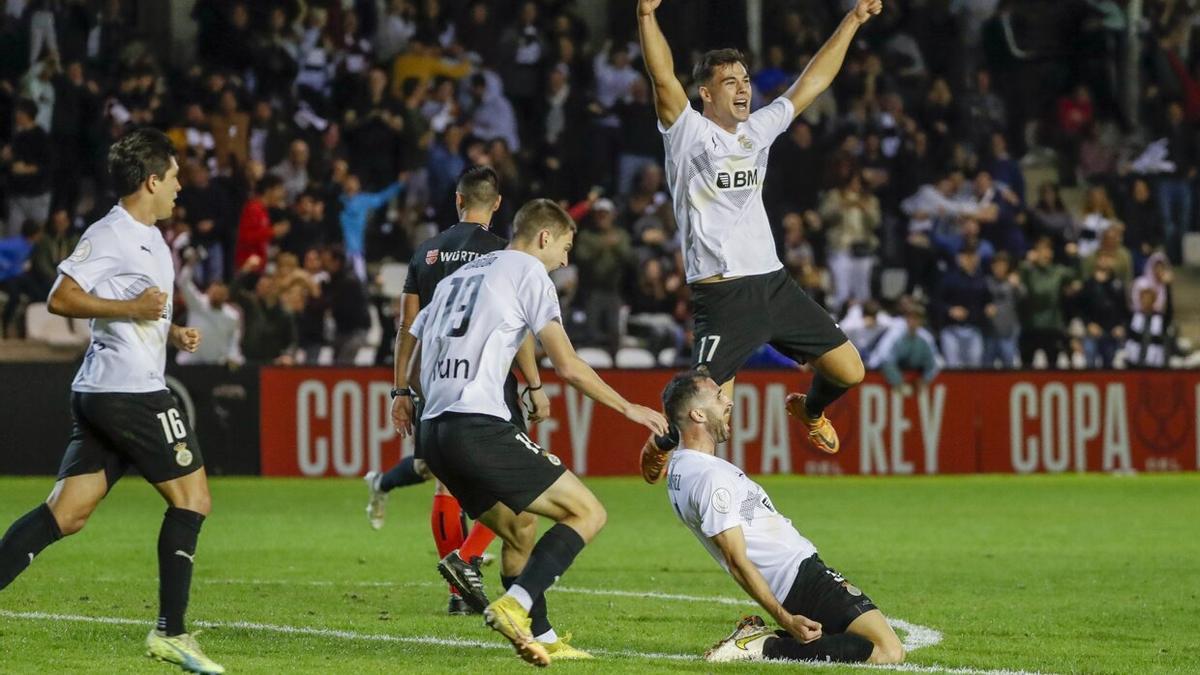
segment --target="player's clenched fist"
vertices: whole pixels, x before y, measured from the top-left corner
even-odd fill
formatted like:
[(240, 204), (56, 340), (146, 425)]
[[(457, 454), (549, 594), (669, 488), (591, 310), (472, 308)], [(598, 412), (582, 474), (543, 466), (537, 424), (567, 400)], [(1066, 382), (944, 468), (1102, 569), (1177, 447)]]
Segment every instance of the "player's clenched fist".
[(812, 620), (800, 615), (786, 614), (777, 618), (779, 625), (798, 640), (805, 643), (815, 640), (821, 637), (822, 633), (822, 625), (818, 622)]
[(142, 292), (138, 297), (133, 300), (131, 318), (146, 321), (153, 321), (162, 317), (167, 301), (167, 294), (156, 287), (151, 287)]
[(195, 328), (178, 326), (173, 325), (170, 330), (169, 335), (171, 342), (176, 348), (184, 351), (193, 353), (197, 351), (201, 341), (201, 334), (199, 330)]
[(873, 16), (881, 13), (883, 6), (882, 0), (858, 0), (853, 12), (855, 18), (860, 24), (864, 24)]
[(645, 15), (653, 13), (661, 3), (662, 0), (639, 0), (638, 5), (638, 11), (639, 15)]

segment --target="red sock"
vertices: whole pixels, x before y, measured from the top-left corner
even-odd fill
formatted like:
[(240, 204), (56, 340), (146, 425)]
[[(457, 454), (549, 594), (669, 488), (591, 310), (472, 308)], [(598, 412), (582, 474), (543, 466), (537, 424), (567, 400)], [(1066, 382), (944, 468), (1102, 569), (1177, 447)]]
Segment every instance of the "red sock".
[(482, 556), (495, 537), (495, 533), (481, 522), (475, 522), (465, 540), (459, 549), (460, 555), (464, 561), (470, 562), (475, 557)]
[(440, 558), (461, 547), (465, 538), (461, 521), (461, 508), (457, 499), (450, 495), (434, 494), (431, 518), (431, 528), (436, 547)]

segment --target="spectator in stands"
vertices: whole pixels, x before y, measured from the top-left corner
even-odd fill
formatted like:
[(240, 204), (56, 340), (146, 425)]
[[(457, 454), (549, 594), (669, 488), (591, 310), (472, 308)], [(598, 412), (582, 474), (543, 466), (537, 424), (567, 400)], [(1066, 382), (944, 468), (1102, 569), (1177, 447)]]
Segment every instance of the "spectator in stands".
[(645, 77), (640, 75), (630, 86), (628, 98), (620, 100), (615, 105), (620, 122), (621, 140), (618, 161), (617, 194), (622, 195), (629, 194), (634, 188), (636, 180), (649, 166), (659, 170), (663, 155), (662, 135), (657, 131), (657, 118), (649, 85)]
[(73, 231), (70, 216), (66, 208), (59, 208), (52, 211), (44, 233), (36, 242), (30, 255), (31, 265), (29, 272), (31, 282), (30, 289), (32, 298), (43, 299), (47, 297), (51, 288), (58, 275), (57, 266), (73, 252), (81, 236)]
[(613, 177), (616, 173), (617, 156), (621, 145), (621, 120), (618, 114), (618, 104), (623, 101), (629, 101), (636, 82), (644, 76), (632, 67), (632, 53), (636, 48), (630, 44), (614, 44), (610, 41), (606, 43), (593, 59), (595, 82), (595, 100), (591, 107), (593, 114), (591, 155), (593, 183), (604, 186), (610, 192), (614, 191)]
[(339, 365), (354, 365), (357, 354), (366, 344), (366, 335), (371, 326), (369, 311), (369, 301), (364, 284), (349, 266), (347, 254), (338, 247), (324, 249), (321, 262), (329, 278), (322, 286), (320, 298), (330, 312), (335, 326), (334, 339), (334, 362)]
[(486, 141), (502, 138), (512, 151), (519, 151), (521, 142), (518, 136), (518, 125), (513, 106), (500, 89), (500, 83), (498, 79), (491, 82), (482, 74), (477, 74), (470, 77), (469, 103), (464, 110), (471, 122), (473, 134)]
[(1135, 280), (1130, 298), (1130, 308), (1136, 312), (1140, 306), (1139, 296), (1146, 289), (1154, 290), (1155, 296), (1153, 308), (1155, 312), (1164, 314), (1169, 322), (1173, 320), (1173, 300), (1172, 287), (1174, 276), (1168, 257), (1164, 252), (1156, 252), (1147, 260), (1141, 275)]
[(242, 110), (236, 91), (229, 87), (221, 93), (218, 111), (208, 118), (215, 144), (214, 151), (218, 167), (224, 171), (243, 165), (249, 157), (250, 116)]
[(541, 159), (540, 169), (547, 193), (577, 198), (587, 186), (586, 176), (574, 168), (582, 165), (587, 161), (586, 104), (584, 93), (570, 83), (568, 67), (560, 64), (549, 71), (541, 108), (538, 113), (540, 137), (533, 142), (540, 142), (540, 149), (537, 154)]
[(630, 239), (627, 232), (615, 226), (614, 205), (610, 199), (600, 198), (591, 208), (591, 226), (583, 229), (577, 236), (574, 248), (575, 259), (580, 271), (581, 287), (586, 293), (587, 332), (591, 343), (602, 346), (615, 354), (621, 339), (619, 321), (623, 302), (620, 293), (631, 257)]
[(1020, 330), (1018, 310), (1025, 293), (1018, 274), (1012, 269), (1011, 258), (1007, 252), (1001, 251), (992, 258), (990, 265), (990, 274), (987, 278), (987, 285), (994, 311), (989, 313), (984, 339), (983, 368), (995, 368), (997, 360), (1001, 369), (1019, 367), (1018, 358), (1018, 341)]
[[(254, 102), (247, 142), (249, 160), (273, 168), (278, 167), (283, 163), (292, 143), (293, 137), (298, 131), (289, 126), (276, 112), (269, 100), (260, 98)], [(279, 173), (282, 178), (296, 180), (292, 172)]]
[(240, 306), (243, 320), (242, 352), (247, 362), (259, 364), (293, 365), (297, 340), (295, 319), (282, 305), (279, 298), (280, 292), (273, 276), (255, 271), (250, 265), (246, 265), (234, 282), (232, 289), (233, 299)]
[[(22, 228), (19, 236), (0, 239), (0, 289), (8, 297), (0, 324), (0, 333), (7, 337), (10, 333), (9, 325), (15, 316), (22, 298), (33, 298), (37, 289), (33, 287), (32, 278), (29, 273), (31, 269), (30, 257), (35, 245), (42, 235), (42, 227), (32, 220), (26, 220)], [(23, 326), (15, 326), (16, 335), (24, 335)]]
[(913, 393), (913, 387), (904, 380), (903, 371), (918, 371), (920, 375), (918, 382), (922, 390), (931, 383), (940, 370), (937, 361), (937, 356), (932, 335), (924, 328), (925, 312), (921, 305), (913, 303), (905, 312), (905, 324), (889, 332), (891, 339), (886, 339), (879, 346), (883, 373), (890, 386), (907, 396)]
[[(1007, 109), (1003, 100), (991, 88), (991, 72), (981, 67), (975, 74), (975, 89), (963, 96), (963, 119), (971, 134), (971, 140), (977, 148), (982, 149), (990, 146), (996, 158), (996, 134), (1000, 134), (1001, 141), (1005, 140), (1003, 134), (1007, 127)], [(1024, 198), (1024, 185), (1008, 184)], [(996, 179), (1004, 181), (998, 174)]]
[(1174, 166), (1173, 170), (1159, 178), (1157, 192), (1161, 216), (1163, 217), (1165, 242), (1168, 256), (1174, 264), (1181, 262), (1181, 244), (1183, 233), (1193, 228), (1194, 181), (1197, 175), (1198, 157), (1197, 139), (1194, 127), (1185, 123), (1183, 107), (1178, 101), (1172, 101), (1167, 106), (1165, 123), (1161, 133), (1167, 139), (1168, 159)]
[(287, 158), (271, 168), (269, 173), (278, 176), (282, 181), (285, 194), (285, 203), (290, 204), (294, 203), (302, 192), (307, 188), (309, 180), (308, 165), (310, 154), (308, 145), (303, 139), (296, 139), (290, 144)]
[(869, 363), (877, 345), (893, 325), (894, 319), (881, 306), (877, 300), (869, 300), (864, 303), (852, 303), (847, 312), (839, 322), (839, 325), (856, 348), (865, 363)]
[[(543, 80), (544, 67), (549, 56), (549, 45), (539, 17), (539, 3), (528, 1), (520, 3), (517, 22), (501, 33), (498, 43), (502, 57), (498, 64), (506, 64), (502, 73), (505, 93), (511, 101), (519, 120), (532, 121)], [(532, 126), (521, 128), (522, 135), (531, 137), (533, 133)]]
[[(408, 0), (388, 0), (386, 14), (380, 19), (374, 43), (377, 55), (381, 62), (386, 63), (391, 62), (397, 55), (405, 50), (409, 42), (417, 33), (416, 10), (414, 4)], [(486, 62), (495, 62), (491, 60)]]
[(941, 343), (942, 353), (949, 368), (978, 368), (983, 364), (984, 335), (989, 319), (996, 315), (998, 309), (993, 305), (987, 282), (980, 270), (980, 258), (976, 249), (966, 248), (957, 253), (957, 267), (943, 277), (938, 296), (938, 305), (941, 316)]
[(183, 265), (176, 280), (187, 310), (187, 327), (199, 329), (204, 337), (198, 350), (194, 352), (179, 350), (175, 361), (181, 365), (197, 364), (241, 365), (245, 360), (241, 352), (241, 333), (242, 315), (229, 301), (229, 288), (219, 279), (213, 280), (202, 293), (194, 282), (195, 260), (189, 260)]
[(819, 213), (828, 233), (828, 259), (833, 278), (834, 296), (831, 302), (831, 309), (836, 312), (849, 300), (865, 301), (870, 298), (871, 277), (879, 244), (877, 232), (881, 221), (880, 203), (874, 195), (864, 190), (861, 174), (856, 173), (840, 188), (828, 191), (822, 200)]
[(1022, 363), (1026, 367), (1032, 367), (1035, 353), (1040, 350), (1046, 355), (1048, 369), (1058, 368), (1058, 358), (1063, 348), (1065, 325), (1063, 314), (1063, 299), (1078, 294), (1082, 285), (1071, 268), (1053, 263), (1054, 252), (1051, 240), (1047, 236), (1037, 240), (1020, 269), (1021, 285), (1027, 290), (1021, 307), (1021, 335), (1019, 341)]
[(1102, 250), (1096, 254), (1092, 270), (1081, 292), (1080, 305), (1087, 319), (1084, 345), (1086, 364), (1089, 368), (1111, 368), (1116, 351), (1124, 339), (1127, 319), (1126, 298), (1129, 287), (1114, 271), (1114, 256), (1109, 252)]
[(5, 167), (8, 174), (7, 195), (8, 208), (6, 229), (0, 236), (11, 237), (18, 236), (25, 222), (31, 219), (39, 229), (44, 225), (49, 213), (51, 198), (50, 188), (51, 160), (49, 137), (45, 130), (36, 124), (37, 106), (32, 100), (18, 99), (13, 113), (14, 131), (10, 144), (0, 148), (0, 161)]
[(1078, 256), (1083, 257), (1091, 256), (1099, 247), (1100, 241), (1103, 234), (1113, 223), (1117, 221), (1117, 217), (1106, 189), (1102, 186), (1094, 186), (1088, 189), (1085, 202), (1080, 235), (1078, 243)]
[(1111, 270), (1115, 277), (1127, 291), (1131, 287), (1133, 280), (1133, 260), (1130, 251), (1122, 245), (1124, 226), (1121, 222), (1116, 222), (1102, 235), (1099, 247), (1096, 252), (1080, 261), (1080, 270), (1082, 278), (1086, 279), (1091, 277), (1100, 255), (1108, 255), (1111, 259)]
[(401, 174), (396, 181), (381, 191), (370, 193), (362, 192), (360, 180), (356, 175), (350, 174), (342, 183), (340, 222), (345, 247), (344, 251), (347, 263), (360, 280), (366, 280), (365, 249), (366, 228), (373, 211), (385, 205), (397, 196), (405, 186), (406, 174)]
[(631, 336), (645, 339), (647, 348), (656, 354), (664, 348), (672, 347), (678, 350), (682, 348), (683, 332), (675, 316), (682, 279), (677, 275), (667, 273), (660, 258), (650, 257), (642, 262), (639, 268), (636, 283), (630, 297), (630, 315), (628, 321), (628, 331)]
[(293, 254), (299, 258), (312, 248), (340, 243), (340, 233), (330, 231), (330, 227), (324, 216), (324, 203), (315, 192), (307, 190), (299, 195), (293, 204), (289, 216), (289, 229), (280, 243), (281, 250)]
[(1132, 368), (1165, 368), (1169, 360), (1171, 341), (1171, 325), (1167, 316), (1162, 310), (1156, 309), (1157, 295), (1153, 288), (1143, 287), (1136, 290), (1135, 299), (1136, 310), (1132, 315), (1128, 328), (1128, 338), (1125, 343), (1126, 365)]
[(1148, 181), (1140, 177), (1133, 180), (1124, 210), (1126, 227), (1125, 231), (1124, 244), (1130, 252), (1134, 271), (1141, 270), (1147, 258), (1159, 247), (1163, 244), (1163, 222)]
[(329, 274), (325, 270), (322, 258), (322, 249), (313, 248), (305, 252), (302, 261), (303, 278), (308, 284), (304, 307), (296, 315), (299, 348), (303, 354), (303, 364), (317, 366), (322, 348), (328, 345), (332, 346), (331, 336), (326, 335), (326, 317), (328, 313), (328, 303), (322, 298), (322, 289), (329, 280)]
[(190, 162), (180, 171), (184, 179), (182, 188), (177, 199), (177, 209), (182, 209), (181, 217), (192, 226), (190, 245), (195, 248), (198, 255), (195, 263), (194, 282), (203, 289), (213, 280), (226, 278), (226, 265), (229, 240), (237, 235), (238, 214), (235, 191), (229, 178), (223, 177), (212, 179), (206, 165), (201, 162)]
[(1047, 182), (1041, 185), (1038, 192), (1038, 200), (1032, 211), (1033, 235), (1038, 236), (1049, 236), (1054, 241), (1056, 248), (1061, 249), (1068, 243), (1076, 243), (1079, 238), (1079, 227), (1074, 217), (1066, 208), (1062, 201), (1058, 184)]
[(779, 137), (772, 147), (768, 160), (767, 174), (775, 176), (787, 176), (788, 180), (766, 181), (763, 188), (764, 204), (772, 218), (788, 211), (815, 211), (819, 205), (818, 197), (822, 184), (823, 176), (813, 168), (822, 164), (821, 152), (815, 145), (812, 128), (802, 119), (793, 124), (788, 133)]
[(247, 266), (256, 271), (263, 271), (269, 256), (269, 247), (272, 242), (286, 235), (289, 226), (283, 223), (272, 223), (268, 209), (282, 207), (284, 199), (284, 188), (282, 179), (274, 175), (267, 175), (258, 180), (255, 192), (243, 207), (238, 227), (237, 245), (235, 250), (234, 265), (240, 270)]

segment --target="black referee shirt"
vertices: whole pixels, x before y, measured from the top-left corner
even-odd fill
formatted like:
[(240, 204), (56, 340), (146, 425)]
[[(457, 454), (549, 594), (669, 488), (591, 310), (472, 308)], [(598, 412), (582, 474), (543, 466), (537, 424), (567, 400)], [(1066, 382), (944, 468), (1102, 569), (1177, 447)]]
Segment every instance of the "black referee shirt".
[(437, 284), (442, 280), (479, 256), (506, 248), (508, 242), (477, 223), (460, 222), (426, 241), (418, 247), (411, 260), (403, 293), (417, 294), (422, 310), (431, 301)]

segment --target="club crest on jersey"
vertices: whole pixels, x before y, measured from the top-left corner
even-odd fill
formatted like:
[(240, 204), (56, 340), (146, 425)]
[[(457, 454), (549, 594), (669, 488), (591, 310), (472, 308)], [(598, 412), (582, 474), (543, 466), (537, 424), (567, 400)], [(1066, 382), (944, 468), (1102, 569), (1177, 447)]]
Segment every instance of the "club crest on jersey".
[(72, 254), (68, 257), (71, 262), (81, 262), (87, 259), (90, 255), (92, 251), (92, 245), (90, 241), (86, 239), (82, 239), (79, 243)]
[(739, 136), (737, 140), (742, 148), (747, 151), (750, 151), (754, 149), (754, 143), (750, 138), (743, 134)]
[(191, 465), (194, 458), (193, 454), (188, 448), (186, 442), (180, 442), (175, 444), (174, 449), (175, 455), (175, 459), (178, 465), (182, 467), (186, 467)]
[(425, 261), (427, 265), (431, 265), (437, 262), (438, 257), (440, 250), (435, 248), (430, 250), (425, 257)]
[(731, 172), (725, 171), (719, 171), (716, 175), (716, 185), (719, 190), (743, 189), (750, 188), (758, 185), (758, 168), (753, 169), (744, 169)]

